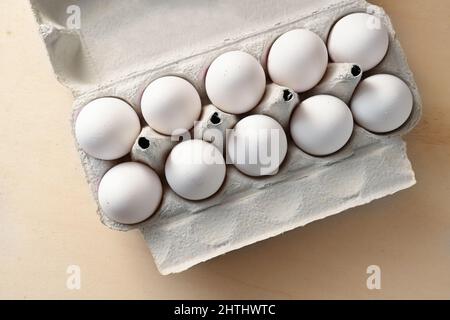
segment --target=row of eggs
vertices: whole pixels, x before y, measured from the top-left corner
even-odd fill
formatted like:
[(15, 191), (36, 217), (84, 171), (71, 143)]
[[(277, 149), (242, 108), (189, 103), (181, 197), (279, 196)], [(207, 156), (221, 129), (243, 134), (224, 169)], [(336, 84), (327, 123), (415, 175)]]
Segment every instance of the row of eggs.
[[(293, 141), (299, 148), (312, 155), (323, 156), (336, 152), (348, 142), (352, 133), (354, 120), (369, 131), (383, 133), (395, 130), (407, 120), (412, 110), (413, 98), (408, 86), (400, 79), (391, 75), (381, 74), (365, 78), (356, 90), (349, 107), (340, 99), (326, 95), (314, 96), (301, 102), (293, 112), (290, 123), (290, 131)], [(346, 16), (336, 23), (329, 35), (328, 46), (313, 32), (302, 29), (293, 30), (281, 35), (273, 44), (267, 57), (267, 68), (270, 79), (277, 84), (291, 88), (300, 93), (309, 90), (319, 83), (326, 70), (329, 56), (334, 62), (356, 62), (364, 72), (378, 65), (387, 53), (389, 40), (388, 31), (382, 24), (376, 28), (370, 27), (373, 16), (363, 13), (357, 13)], [(75, 135), (80, 146), (88, 155), (105, 160), (118, 159), (129, 153), (140, 131), (140, 120), (133, 108), (123, 100), (110, 97), (93, 100), (87, 104), (78, 115), (75, 126)], [(98, 199), (103, 212), (111, 219), (121, 223), (132, 224), (145, 220), (156, 210), (162, 198), (163, 191), (159, 176), (148, 166), (135, 162), (124, 162), (110, 169), (101, 180), (98, 191)], [(231, 51), (221, 55), (214, 60), (208, 69), (205, 80), (206, 92), (211, 103), (224, 112), (235, 114), (247, 113), (256, 106), (264, 94), (266, 83), (265, 71), (254, 57), (242, 51)], [(165, 163), (165, 177), (172, 190), (182, 197), (191, 200), (205, 199), (216, 193), (223, 183), (226, 173), (225, 161), (221, 152), (212, 144), (199, 140), (187, 140), (174, 147)], [(188, 81), (176, 76), (166, 76), (155, 80), (146, 87), (141, 100), (141, 109), (144, 119), (151, 128), (164, 135), (170, 135), (181, 129), (190, 129), (201, 114), (201, 102), (198, 92)], [(244, 118), (237, 123), (232, 133), (235, 139), (229, 139), (230, 143), (251, 138), (248, 133), (260, 130), (279, 130), (277, 169), (287, 153), (287, 139), (283, 129), (277, 121), (265, 115), (252, 115)], [(253, 176), (263, 175), (260, 165), (236, 162), (238, 155), (230, 153), (231, 162), (243, 173)], [(234, 146), (229, 145), (227, 149), (234, 150)], [(268, 141), (256, 141), (259, 145)], [(208, 156), (198, 158), (199, 153)]]

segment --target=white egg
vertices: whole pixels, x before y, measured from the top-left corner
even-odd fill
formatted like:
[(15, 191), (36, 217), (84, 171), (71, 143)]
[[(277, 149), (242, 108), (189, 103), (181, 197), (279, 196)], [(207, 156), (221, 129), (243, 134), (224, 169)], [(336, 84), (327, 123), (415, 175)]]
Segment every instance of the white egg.
[(80, 147), (88, 154), (93, 157), (104, 160), (111, 160), (120, 158), (129, 153), (140, 131), (140, 121), (135, 111), (131, 106), (121, 99), (110, 97), (104, 97), (92, 101), (85, 105), (78, 115), (75, 124), (75, 136)]
[(273, 43), (268, 55), (267, 66), (269, 75), (274, 83), (291, 88), (297, 92), (304, 92), (314, 87), (322, 78), (325, 73), (328, 62), (328, 55), (326, 45), (319, 36), (309, 30), (301, 29), (296, 29), (283, 34)]
[(365, 71), (370, 70), (381, 62), (385, 56), (387, 52), (389, 44), (389, 37), (387, 28), (378, 17), (365, 13), (355, 13), (346, 16), (337, 22), (332, 29), (329, 35), (328, 42), (328, 49), (331, 59), (335, 62), (341, 62), (356, 63)]
[(248, 112), (256, 106), (264, 94), (266, 82), (264, 70), (260, 64), (254, 57), (247, 53), (240, 51), (232, 51), (223, 54), (216, 58), (209, 67), (206, 75), (205, 84), (207, 94), (211, 102), (221, 110), (228, 113), (237, 114)]
[(351, 136), (353, 129), (353, 120), (352, 115), (347, 105), (341, 100), (333, 96), (327, 95), (317, 95), (305, 100), (295, 109), (291, 119), (290, 125), (291, 135), (295, 143), (299, 148), (312, 155), (319, 156), (323, 156), (331, 154), (339, 150), (347, 143)]
[(98, 199), (103, 213), (109, 218), (117, 222), (127, 224), (135, 224), (147, 219), (153, 214), (159, 205), (162, 197), (162, 185), (158, 175), (150, 168), (143, 164), (135, 162), (125, 162), (111, 168), (103, 177), (99, 185), (98, 194)]
[(377, 133), (386, 133), (394, 130), (402, 126), (410, 116), (413, 106), (413, 97), (411, 92), (406, 83), (397, 77), (386, 74), (378, 74), (365, 79), (360, 83), (355, 92), (351, 102), (351, 108), (355, 121), (362, 127), (370, 131)]
[(157, 79), (148, 85), (143, 94), (141, 101), (141, 108), (143, 116), (149, 126), (160, 133), (167, 135), (178, 134), (183, 131), (188, 130), (193, 127), (195, 121), (199, 118), (201, 111), (201, 101), (198, 93), (191, 83), (179, 77), (173, 76), (166, 76)]
[(251, 115), (239, 121), (229, 135), (227, 141), (227, 152), (228, 158), (236, 167), (239, 170), (245, 174), (252, 176), (264, 176), (276, 174), (287, 153), (287, 140), (286, 135), (282, 127), (277, 121), (270, 117), (263, 115)]
[(165, 168), (165, 175), (168, 183), (172, 190), (180, 196), (190, 200), (200, 200), (208, 198), (219, 190), (225, 178), (226, 171), (226, 167), (224, 159), (220, 151), (213, 145), (202, 140), (188, 140), (178, 144), (174, 147), (166, 161)]

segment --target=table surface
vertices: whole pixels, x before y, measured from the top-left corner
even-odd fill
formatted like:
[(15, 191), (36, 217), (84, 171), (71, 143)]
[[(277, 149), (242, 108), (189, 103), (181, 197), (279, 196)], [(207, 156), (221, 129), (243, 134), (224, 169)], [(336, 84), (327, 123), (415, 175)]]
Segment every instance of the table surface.
[[(450, 61), (450, 0), (377, 0), (372, 2), (384, 7), (392, 19), (413, 70), (424, 101), (424, 116), (417, 128), (407, 136), (408, 153), (416, 173), (418, 184), (412, 188), (362, 207), (352, 209), (340, 214), (211, 260), (180, 274), (161, 276), (156, 269), (152, 257), (138, 231), (124, 233), (109, 230), (99, 222), (94, 201), (87, 186), (71, 132), (69, 120), (73, 96), (55, 79), (27, 1), (3, 0), (0, 4), (0, 240), (0, 298), (67, 298), (158, 299), (235, 298), (323, 298), (327, 299), (366, 298), (450, 298), (450, 121), (448, 100)], [(371, 264), (381, 267), (381, 290), (369, 290), (366, 285), (367, 269)], [(72, 291), (67, 286), (67, 267), (75, 264), (81, 269), (81, 289)]]

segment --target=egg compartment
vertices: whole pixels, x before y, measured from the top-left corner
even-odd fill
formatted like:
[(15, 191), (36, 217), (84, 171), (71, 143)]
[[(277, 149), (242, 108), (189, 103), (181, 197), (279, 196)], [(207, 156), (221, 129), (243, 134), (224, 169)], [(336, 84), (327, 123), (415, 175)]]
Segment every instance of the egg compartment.
[[(286, 158), (277, 175), (263, 178), (253, 178), (242, 174), (232, 165), (227, 165), (227, 176), (223, 186), (215, 196), (202, 201), (188, 201), (177, 196), (163, 181), (164, 195), (159, 209), (150, 219), (135, 225), (123, 225), (110, 220), (99, 210), (100, 220), (109, 227), (118, 230), (140, 229), (162, 274), (179, 272), (208, 259), (354, 207), (391, 194), (415, 184), (414, 174), (406, 154), (406, 146), (401, 137), (413, 128), (420, 118), (421, 104), (419, 93), (392, 25), (383, 10), (362, 0), (281, 0), (275, 9), (272, 1), (245, 0), (241, 14), (248, 17), (249, 29), (236, 25), (237, 21), (230, 19), (226, 38), (223, 33), (202, 39), (194, 32), (211, 32), (195, 20), (191, 21), (194, 34), (187, 35), (187, 42), (175, 52), (154, 53), (150, 47), (159, 45), (158, 40), (147, 44), (135, 38), (149, 36), (146, 32), (155, 26), (142, 12), (152, 12), (152, 5), (146, 1), (136, 1), (133, 8), (126, 4), (115, 2), (107, 9), (98, 1), (79, 1), (80, 8), (86, 7), (88, 29), (70, 30), (64, 26), (65, 6), (70, 2), (65, 0), (56, 5), (45, 0), (31, 0), (55, 72), (60, 80), (73, 91), (75, 98), (72, 122), (85, 104), (96, 98), (112, 96), (124, 99), (139, 112), (139, 101), (144, 88), (154, 79), (167, 75), (178, 75), (190, 81), (199, 92), (204, 106), (209, 105), (204, 86), (204, 76), (209, 65), (218, 55), (231, 50), (240, 50), (250, 53), (264, 65), (268, 50), (275, 39), (283, 33), (296, 28), (306, 28), (316, 33), (325, 41), (331, 28), (338, 19), (353, 12), (368, 12), (380, 18), (387, 25), (390, 35), (389, 51), (383, 62), (367, 74), (389, 73), (398, 76), (408, 84), (414, 96), (413, 112), (407, 123), (393, 133), (382, 135), (375, 135), (355, 125), (351, 139), (343, 149), (328, 157), (313, 157), (299, 150), (290, 139)], [(98, 184), (106, 171), (118, 163), (129, 160), (130, 156), (114, 161), (104, 161), (93, 158), (78, 149), (89, 185), (96, 200)], [(177, 11), (169, 14), (183, 20), (186, 8), (179, 2)], [(200, 17), (211, 11), (201, 0), (196, 8)], [(231, 10), (228, 14), (235, 15), (236, 2), (224, 1), (222, 5)], [(128, 44), (129, 52), (121, 47), (113, 51), (118, 40)], [(142, 44), (144, 53), (153, 53), (157, 57), (136, 52), (141, 47), (130, 47), (131, 44)], [(170, 8), (170, 4), (160, 2), (156, 7)], [(227, 9), (217, 5), (225, 16)], [(111, 23), (105, 23), (105, 12)], [(155, 17), (162, 9), (156, 8)], [(307, 93), (299, 96), (303, 100)]]

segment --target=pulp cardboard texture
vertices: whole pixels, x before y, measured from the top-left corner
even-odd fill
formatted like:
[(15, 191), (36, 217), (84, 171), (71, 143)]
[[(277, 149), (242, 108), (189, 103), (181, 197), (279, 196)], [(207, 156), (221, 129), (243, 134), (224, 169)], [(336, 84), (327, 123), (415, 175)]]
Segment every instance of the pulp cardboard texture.
[[(251, 178), (240, 173), (231, 165), (227, 165), (227, 179), (217, 195), (203, 201), (195, 202), (182, 199), (169, 189), (162, 176), (165, 194), (159, 209), (150, 219), (134, 226), (123, 225), (110, 220), (99, 210), (100, 219), (108, 227), (119, 230), (140, 229), (153, 255), (156, 265), (162, 274), (179, 272), (201, 262), (225, 253), (385, 196), (414, 185), (415, 178), (401, 137), (415, 126), (421, 115), (421, 103), (418, 91), (404, 54), (388, 17), (383, 10), (362, 0), (318, 0), (172, 1), (104, 1), (98, 0), (72, 1), (30, 0), (56, 75), (61, 82), (72, 90), (75, 98), (73, 120), (84, 105), (95, 98), (106, 96), (117, 96), (129, 102), (139, 112), (140, 97), (146, 85), (162, 75), (179, 75), (190, 81), (198, 90), (205, 106), (209, 104), (205, 93), (204, 78), (208, 66), (219, 54), (232, 50), (243, 50), (255, 56), (263, 65), (271, 44), (282, 33), (297, 28), (307, 28), (317, 33), (325, 42), (330, 29), (339, 18), (353, 12), (368, 12), (380, 18), (388, 27), (390, 34), (389, 52), (381, 64), (363, 76), (381, 73), (390, 73), (400, 77), (408, 84), (414, 96), (413, 114), (405, 125), (393, 133), (385, 135), (374, 135), (357, 126), (348, 145), (332, 156), (318, 158), (307, 155), (290, 143), (287, 157), (277, 175), (265, 178)], [(115, 164), (129, 159), (129, 156), (116, 161), (103, 161), (92, 158), (79, 149), (88, 182), (96, 199), (98, 183), (105, 172)], [(80, 7), (81, 21), (79, 28), (67, 28), (67, 20), (73, 10), (66, 9), (72, 4)]]

